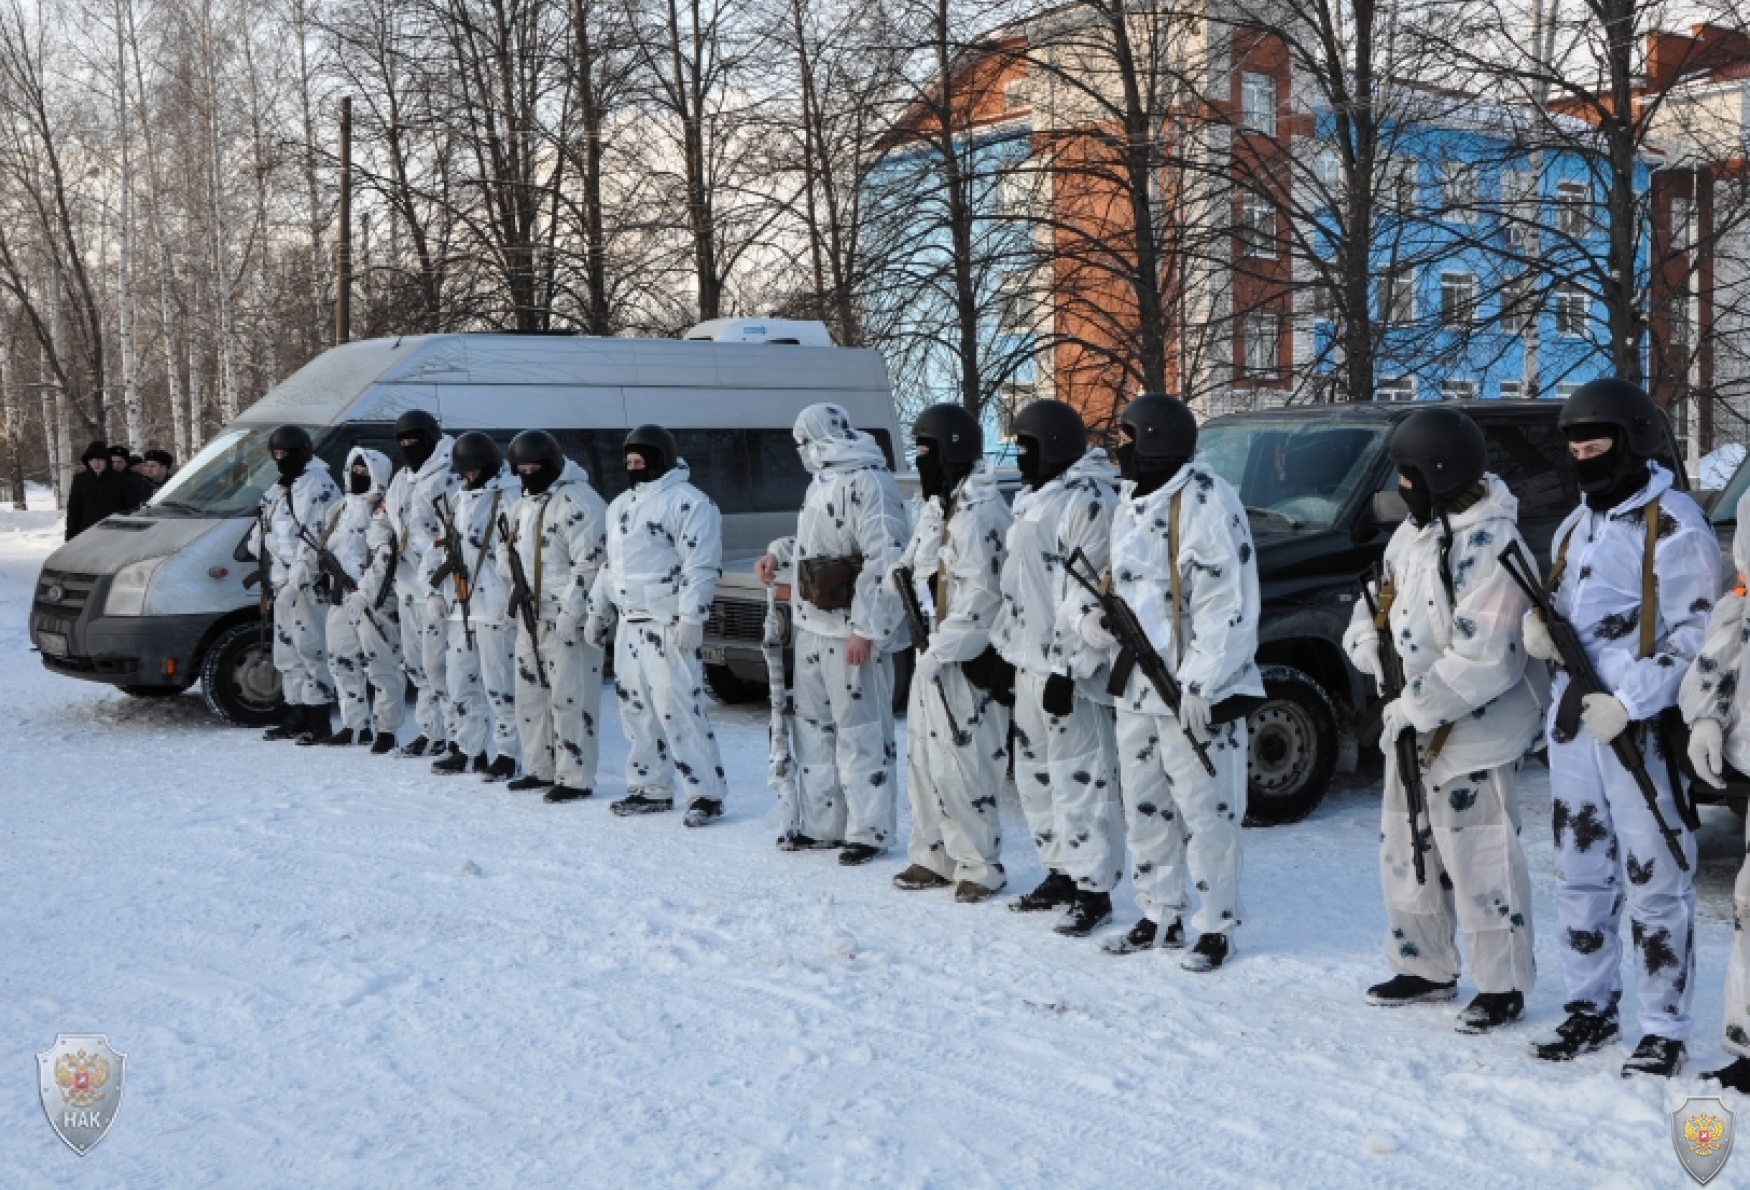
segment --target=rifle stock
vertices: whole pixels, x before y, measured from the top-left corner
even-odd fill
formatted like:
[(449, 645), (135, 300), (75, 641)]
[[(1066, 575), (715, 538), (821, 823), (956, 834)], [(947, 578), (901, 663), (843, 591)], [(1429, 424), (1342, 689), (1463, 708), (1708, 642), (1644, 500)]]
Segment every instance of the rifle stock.
[[(932, 632), (919, 600), (915, 583), (915, 572), (912, 567), (900, 566), (894, 570), (895, 579), (911, 632), (914, 648), (921, 650), (928, 648)], [(954, 716), (945, 687), (938, 674), (934, 681), (956, 745), (963, 746), (970, 741), (970, 734), (962, 732)]]
[[(1416, 731), (1411, 727), (1401, 731), (1393, 742), (1398, 774), (1405, 793), (1415, 876), (1419, 885), (1426, 885), (1425, 843), (1421, 831), (1421, 821), (1427, 805), (1427, 797)], [(1364, 577), (1361, 585), (1363, 598), (1374, 621), (1379, 648), (1381, 695), (1388, 701), (1400, 698), (1406, 685), (1402, 662), (1387, 620), (1391, 604), (1383, 595), (1385, 589), (1383, 569), (1376, 565)], [(1376, 600), (1375, 590), (1383, 594)]]
[(520, 619), (530, 639), (530, 653), (534, 660), (539, 684), (545, 688), (551, 688), (539, 650), (538, 610), (533, 592), (520, 554), (512, 538), (507, 518), (501, 513), (498, 519), (501, 537), (507, 551), (511, 573), (510, 611)]

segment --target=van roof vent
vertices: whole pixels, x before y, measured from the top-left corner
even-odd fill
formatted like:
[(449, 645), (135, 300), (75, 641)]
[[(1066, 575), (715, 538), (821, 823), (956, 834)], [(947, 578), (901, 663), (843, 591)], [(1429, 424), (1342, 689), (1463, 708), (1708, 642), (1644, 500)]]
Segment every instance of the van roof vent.
[(827, 347), (835, 346), (824, 322), (777, 319), (727, 318), (703, 322), (686, 331), (682, 337), (689, 341), (708, 341), (722, 343), (764, 343)]

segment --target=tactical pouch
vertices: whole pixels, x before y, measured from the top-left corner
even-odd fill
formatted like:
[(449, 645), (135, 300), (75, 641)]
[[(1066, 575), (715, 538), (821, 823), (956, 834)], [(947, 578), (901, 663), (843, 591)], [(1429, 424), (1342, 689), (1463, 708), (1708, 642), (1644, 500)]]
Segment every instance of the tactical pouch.
[(865, 561), (859, 554), (842, 557), (803, 559), (797, 566), (798, 592), (803, 600), (823, 611), (846, 611), (852, 606), (856, 583)]

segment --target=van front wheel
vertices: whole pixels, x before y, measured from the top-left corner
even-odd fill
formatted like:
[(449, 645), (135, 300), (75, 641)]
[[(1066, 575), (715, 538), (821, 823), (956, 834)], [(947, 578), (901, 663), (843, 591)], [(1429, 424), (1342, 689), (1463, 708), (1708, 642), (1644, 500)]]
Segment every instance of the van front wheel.
[(1267, 666), (1261, 671), (1267, 699), (1248, 719), (1249, 744), (1247, 826), (1273, 826), (1296, 822), (1310, 814), (1323, 799), (1336, 765), (1338, 746), (1337, 720), (1329, 697), (1317, 681), (1300, 670), (1285, 666)]
[(208, 649), (201, 670), (201, 683), (205, 701), (214, 714), (229, 725), (244, 727), (260, 727), (276, 722), (284, 705), (280, 676), (273, 663), (271, 640), (265, 639), (259, 622), (251, 621), (235, 625), (223, 631)]

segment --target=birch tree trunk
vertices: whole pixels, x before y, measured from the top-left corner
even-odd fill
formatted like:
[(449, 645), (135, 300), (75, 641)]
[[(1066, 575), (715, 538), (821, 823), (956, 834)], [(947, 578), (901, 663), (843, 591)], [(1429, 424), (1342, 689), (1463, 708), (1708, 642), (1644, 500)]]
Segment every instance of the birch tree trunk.
[(116, 36), (116, 80), (117, 122), (121, 163), (119, 204), (118, 331), (125, 431), (129, 445), (137, 450), (144, 446), (143, 409), (137, 377), (133, 283), (133, 184), (130, 127), (126, 24), (123, 7), (131, 9), (132, 0), (115, 0)]
[(219, 324), (217, 347), (219, 378), (219, 419), (222, 424), (232, 422), (238, 411), (238, 394), (235, 363), (235, 327), (230, 289), (231, 277), (223, 185), (218, 86), (215, 53), (212, 0), (201, 0), (202, 66), (205, 91), (209, 206), (210, 210), (213, 301)]

